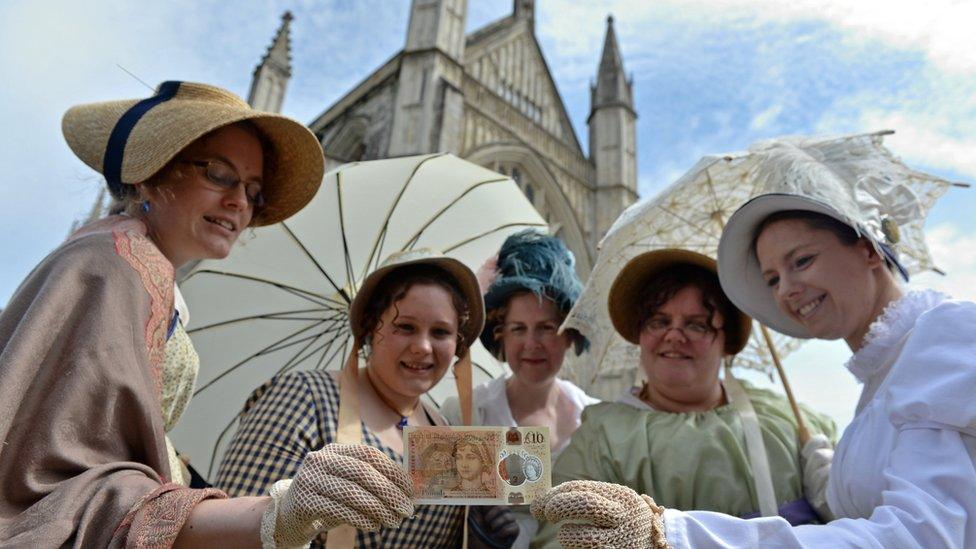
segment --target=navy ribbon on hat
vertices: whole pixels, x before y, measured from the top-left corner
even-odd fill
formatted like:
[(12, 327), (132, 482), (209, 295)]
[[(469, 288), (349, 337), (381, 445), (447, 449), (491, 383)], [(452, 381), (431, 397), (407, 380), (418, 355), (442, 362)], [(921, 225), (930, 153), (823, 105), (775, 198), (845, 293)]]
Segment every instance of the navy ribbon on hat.
[(123, 197), (124, 189), (121, 177), (122, 165), (125, 147), (128, 139), (137, 122), (150, 110), (154, 107), (173, 98), (177, 93), (182, 82), (178, 81), (165, 81), (159, 87), (156, 95), (138, 102), (125, 112), (120, 118), (110, 134), (103, 160), (103, 174), (106, 179), (107, 185), (112, 195), (119, 200)]

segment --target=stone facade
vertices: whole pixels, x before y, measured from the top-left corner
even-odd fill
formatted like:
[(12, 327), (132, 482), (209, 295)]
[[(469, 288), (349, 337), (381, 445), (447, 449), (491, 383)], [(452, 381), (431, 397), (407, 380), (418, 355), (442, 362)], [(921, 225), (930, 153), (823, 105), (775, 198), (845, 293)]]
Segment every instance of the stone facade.
[[(534, 0), (514, 0), (513, 13), (465, 36), (464, 31), (468, 0), (412, 0), (405, 47), (308, 125), (322, 142), (328, 170), (345, 162), (446, 151), (513, 177), (556, 233), (576, 255), (579, 273), (585, 277), (593, 265), (599, 240), (624, 208), (636, 201), (636, 139), (632, 83), (625, 75), (612, 21), (609, 17), (602, 55), (592, 92), (589, 120), (589, 157), (583, 152), (534, 32)], [(287, 37), (291, 16), (286, 14), (282, 26), (256, 72), (250, 95), (258, 108), (280, 106), (290, 69)]]

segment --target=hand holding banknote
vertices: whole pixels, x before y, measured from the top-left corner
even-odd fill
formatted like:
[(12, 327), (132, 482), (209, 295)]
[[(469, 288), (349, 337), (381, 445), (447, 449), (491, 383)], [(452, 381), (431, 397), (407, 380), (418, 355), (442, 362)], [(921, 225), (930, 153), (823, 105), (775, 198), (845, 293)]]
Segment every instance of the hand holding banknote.
[(294, 478), (276, 482), (271, 489), (272, 503), (262, 517), (261, 532), (262, 544), (266, 547), (304, 547), (320, 533), (345, 523), (366, 531), (375, 530), (381, 527), (397, 527), (403, 519), (413, 513), (408, 481), (398, 465), (376, 448), (360, 444), (328, 444), (321, 450), (308, 453)]
[(559, 543), (565, 548), (581, 548), (596, 547), (619, 548), (665, 549), (669, 547), (665, 536), (663, 520), (664, 508), (657, 505), (650, 496), (638, 494), (631, 488), (612, 483), (582, 480), (575, 480), (560, 484), (534, 501), (530, 509), (536, 519), (552, 522), (571, 521), (560, 526), (557, 536)]

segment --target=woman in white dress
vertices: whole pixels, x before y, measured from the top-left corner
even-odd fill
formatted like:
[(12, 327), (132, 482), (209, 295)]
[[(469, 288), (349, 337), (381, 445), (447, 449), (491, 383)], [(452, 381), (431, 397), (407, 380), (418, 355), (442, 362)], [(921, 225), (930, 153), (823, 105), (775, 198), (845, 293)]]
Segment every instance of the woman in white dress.
[[(767, 193), (746, 203), (728, 220), (719, 249), (719, 273), (724, 290), (739, 308), (772, 328), (792, 336), (844, 340), (854, 353), (846, 367), (865, 385), (852, 422), (845, 431), (831, 462), (829, 450), (805, 449), (807, 476), (825, 478), (825, 499), (835, 519), (827, 524), (792, 527), (780, 517), (744, 520), (714, 512), (664, 510), (648, 498), (616, 485), (580, 481), (565, 483), (536, 502), (533, 511), (551, 520), (580, 519), (585, 523), (561, 528), (560, 539), (566, 546), (590, 546), (598, 539), (610, 544), (632, 540), (658, 547), (976, 547), (976, 303), (953, 300), (933, 291), (904, 292), (896, 277), (908, 277), (894, 250), (898, 242), (895, 206), (911, 208), (914, 195), (888, 180), (870, 181), (872, 197), (859, 188), (863, 181), (850, 182), (815, 172), (812, 178), (794, 170)], [(606, 510), (615, 508), (622, 519), (606, 520)], [(603, 498), (580, 512), (579, 507), (599, 495)]]
[[(477, 425), (549, 426), (553, 459), (563, 450), (578, 427), (583, 409), (597, 401), (571, 382), (558, 377), (566, 353), (572, 346), (578, 355), (586, 348), (586, 340), (575, 329), (559, 333), (559, 327), (581, 292), (583, 286), (575, 272), (573, 256), (560, 239), (530, 230), (511, 235), (502, 245), (496, 261), (489, 261), (479, 273), (486, 305), (486, 323), (481, 335), (481, 342), (495, 357), (508, 363), (512, 373), (478, 386), (473, 391), (473, 422)], [(538, 528), (536, 521), (524, 510), (515, 513), (521, 529), (513, 548), (526, 548)], [(459, 423), (460, 415), (456, 398), (444, 403), (443, 413), (453, 425)]]

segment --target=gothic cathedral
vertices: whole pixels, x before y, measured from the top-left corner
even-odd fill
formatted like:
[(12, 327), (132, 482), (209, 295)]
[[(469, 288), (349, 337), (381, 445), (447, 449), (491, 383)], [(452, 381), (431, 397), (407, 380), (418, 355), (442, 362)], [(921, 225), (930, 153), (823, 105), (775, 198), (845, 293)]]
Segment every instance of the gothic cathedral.
[[(637, 199), (635, 112), (632, 81), (626, 77), (613, 26), (613, 17), (609, 17), (595, 84), (591, 85), (591, 102), (588, 120), (589, 157), (583, 152), (535, 34), (533, 0), (514, 0), (513, 13), (469, 34), (464, 33), (468, 0), (412, 0), (405, 47), (308, 124), (322, 143), (328, 170), (347, 162), (446, 151), (512, 177), (550, 225), (552, 233), (562, 238), (576, 256), (579, 273), (585, 277), (593, 266), (597, 244), (619, 214)], [(292, 18), (287, 12), (272, 44), (254, 73), (248, 100), (257, 109), (279, 112), (291, 73), (289, 29)]]

